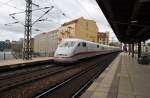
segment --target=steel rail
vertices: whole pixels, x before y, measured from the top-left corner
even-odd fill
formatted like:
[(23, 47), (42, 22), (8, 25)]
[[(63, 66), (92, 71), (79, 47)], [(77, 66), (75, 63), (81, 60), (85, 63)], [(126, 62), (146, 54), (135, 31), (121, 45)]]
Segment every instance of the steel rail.
[[(95, 69), (96, 71), (92, 77), (91, 75), (91, 79), (87, 80), (86, 79), (86, 83), (83, 83), (85, 84), (81, 86), (79, 90), (78, 88), (77, 92), (74, 92), (74, 94), (68, 98), (76, 98), (84, 89), (98, 77), (104, 70), (108, 65), (107, 62), (103, 62), (104, 64), (105, 65), (102, 64), (104, 66), (99, 66), (100, 64), (98, 64), (98, 61), (97, 63), (90, 66), (86, 69), (85, 69), (81, 72), (77, 74), (76, 74), (68, 79), (51, 88), (40, 94), (32, 98), (50, 98), (45, 96), (47, 96), (52, 94), (57, 90), (59, 90), (59, 88), (65, 87), (68, 83), (74, 81), (74, 79), (77, 79), (88, 73), (89, 74), (88, 72)], [(111, 58), (109, 61), (111, 62)]]
[[(47, 94), (52, 92), (62, 86), (66, 84), (74, 79), (79, 77), (81, 75), (87, 72), (93, 68), (95, 68), (95, 66), (90, 66), (90, 68), (84, 70), (80, 73), (76, 75), (75, 75), (70, 78), (55, 86), (46, 91), (41, 94), (40, 94), (33, 98), (40, 98), (46, 95)], [(92, 68), (91, 69), (91, 67), (92, 67)]]
[(56, 66), (51, 67), (35, 71), (26, 73), (27, 74), (20, 75), (17, 77), (9, 78), (5, 80), (1, 80), (0, 83), (0, 92), (2, 91), (6, 91), (6, 90), (17, 86), (22, 85), (26, 83), (34, 81), (45, 77), (51, 75), (64, 71), (69, 69), (73, 66), (64, 67), (60, 66)]

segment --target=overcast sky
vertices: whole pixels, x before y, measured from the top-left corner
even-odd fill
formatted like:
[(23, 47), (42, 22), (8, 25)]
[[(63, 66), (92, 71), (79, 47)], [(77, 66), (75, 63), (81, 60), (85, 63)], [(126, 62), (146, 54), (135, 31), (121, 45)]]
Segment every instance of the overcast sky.
[[(43, 32), (47, 32), (58, 28), (62, 24), (65, 22), (81, 17), (83, 17), (89, 19), (95, 20), (98, 26), (100, 32), (107, 31), (109, 31), (112, 39), (114, 36), (116, 41), (116, 38), (111, 29), (100, 8), (95, 0), (33, 0), (33, 3), (40, 6), (39, 8), (54, 6), (54, 7), (49, 13), (45, 15), (42, 19), (46, 19), (47, 21), (38, 22), (34, 25), (33, 26), (33, 32), (32, 30), (33, 35), (31, 36), (35, 36), (35, 35)], [(24, 24), (24, 21), (25, 13), (17, 14), (13, 16), (15, 16), (17, 20), (12, 19), (9, 15), (9, 14), (21, 12), (25, 10), (25, 0), (1, 0), (0, 3), (0, 40), (4, 40), (8, 39), (13, 40), (18, 40), (19, 38), (23, 38), (24, 34), (24, 26), (21, 24)], [(44, 14), (44, 12), (48, 10), (49, 9), (44, 9), (41, 11), (42, 10), (33, 11), (33, 22), (37, 19)], [(33, 10), (38, 8), (38, 7), (33, 5)], [(13, 23), (18, 21), (19, 19), (20, 23), (14, 24)], [(64, 12), (65, 14), (65, 15), (63, 14)], [(37, 30), (38, 28), (38, 32)]]

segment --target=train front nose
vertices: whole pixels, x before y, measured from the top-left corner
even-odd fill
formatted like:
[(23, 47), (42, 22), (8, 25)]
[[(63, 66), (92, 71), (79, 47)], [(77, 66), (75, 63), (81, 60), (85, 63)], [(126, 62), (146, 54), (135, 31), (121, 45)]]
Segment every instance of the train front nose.
[(63, 63), (70, 63), (74, 62), (74, 59), (71, 57), (72, 53), (69, 49), (65, 48), (67, 49), (62, 48), (64, 49), (60, 49), (56, 50), (55, 54), (54, 58), (55, 57), (54, 61), (56, 62)]
[(54, 56), (57, 57), (66, 57), (70, 56), (71, 53), (69, 52), (71, 52), (69, 48), (57, 48), (55, 53)]

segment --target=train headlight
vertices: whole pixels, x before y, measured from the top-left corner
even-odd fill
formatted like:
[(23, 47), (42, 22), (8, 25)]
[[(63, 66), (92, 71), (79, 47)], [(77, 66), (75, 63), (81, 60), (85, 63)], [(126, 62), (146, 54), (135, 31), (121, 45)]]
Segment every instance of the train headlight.
[(67, 56), (67, 54), (56, 54), (59, 56)]

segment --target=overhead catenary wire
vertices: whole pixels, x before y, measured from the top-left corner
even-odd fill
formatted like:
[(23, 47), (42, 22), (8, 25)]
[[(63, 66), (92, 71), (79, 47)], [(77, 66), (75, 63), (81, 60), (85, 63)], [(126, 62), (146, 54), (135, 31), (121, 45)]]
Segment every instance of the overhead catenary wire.
[(13, 22), (6, 24), (3, 25), (7, 26), (11, 26), (12, 24), (16, 24), (20, 22), (18, 21), (14, 22)]
[[(43, 19), (40, 18), (44, 17), (47, 13), (50, 17), (51, 15), (50, 14), (50, 10), (44, 11), (46, 9), (50, 9), (48, 8), (53, 9), (54, 7), (55, 6), (47, 7), (40, 8), (39, 9), (40, 5), (33, 3), (31, 3), (35, 6), (39, 8), (31, 10), (34, 11), (40, 10), (44, 12), (44, 14), (37, 19), (37, 20), (32, 23), (33, 26), (36, 22), (38, 22), (51, 21), (53, 21), (48, 19), (49, 18)], [(15, 15), (25, 13), (25, 11), (23, 11), (21, 12), (9, 14), (10, 17), (16, 21), (14, 22), (13, 22), (6, 24), (3, 25), (7, 26), (20, 23), (24, 26), (25, 26), (25, 24), (17, 19)], [(61, 10), (57, 7), (56, 7), (55, 8), (60, 11), (61, 15), (65, 16), (65, 17), (69, 18), (71, 17), (67, 17), (67, 15)], [(59, 23), (55, 21), (54, 20), (55, 23), (60, 25), (62, 23)], [(13, 1), (11, 0), (8, 2)], [(56, 6), (56, 3), (55, 5)], [(57, 14), (57, 13), (56, 12), (56, 14)], [(58, 12), (58, 14), (59, 14), (59, 13)]]
[[(20, 23), (24, 26), (25, 26), (25, 24), (18, 20), (15, 16), (17, 14), (21, 14), (26, 12), (24, 11), (21, 12), (9, 14), (10, 17)], [(32, 10), (33, 11), (35, 11), (43, 9), (54, 8), (52, 7), (42, 7), (44, 8), (40, 8)], [(39, 18), (37, 19), (40, 19), (49, 12), (49, 10), (47, 11)], [(37, 22), (38, 22), (38, 20), (34, 21)], [(13, 23), (9, 23), (7, 24), (12, 24)], [(8, 25), (6, 24), (5, 24), (6, 27)], [(33, 24), (35, 24), (34, 22)], [(15, 23), (14, 22), (14, 24), (15, 24)]]
[[(62, 13), (61, 15), (65, 16), (67, 18), (72, 19), (69, 17), (60, 9), (58, 7), (54, 2), (53, 0), (51, 1), (53, 2), (52, 6), (55, 6), (56, 9), (60, 11), (60, 13)], [(35, 4), (33, 5), (39, 8), (41, 6), (37, 4)], [(41, 9), (40, 10), (43, 12), (46, 12)], [(49, 12), (48, 14), (50, 16), (51, 16)], [(59, 13), (55, 13), (58, 14), (59, 14)]]
[[(58, 24), (56, 25), (61, 25), (61, 23), (54, 21), (51, 19), (47, 18), (43, 18), (45, 19), (40, 19), (36, 22), (38, 22), (51, 21), (52, 22), (53, 21), (53, 23)], [(38, 8), (41, 6), (37, 4), (34, 4), (34, 6), (36, 6)], [(42, 9), (38, 9), (40, 10), (45, 13), (47, 12)], [(49, 15), (51, 18), (52, 13), (50, 16), (50, 12), (46, 14)], [(53, 6), (57, 9), (54, 5), (51, 6)], [(58, 14), (60, 13), (56, 13), (54, 14)], [(65, 14), (64, 12), (62, 15)], [(58, 10), (60, 11), (59, 8)], [(61, 12), (62, 12), (62, 11), (61, 10)]]
[(24, 26), (25, 26), (25, 24), (18, 20), (15, 16), (10, 14), (9, 16), (13, 19), (15, 20)]
[[(32, 10), (32, 12), (35, 11), (43, 9), (47, 9), (51, 7), (42, 7), (44, 8), (40, 8)], [(9, 14), (12, 15), (25, 13), (25, 11), (23, 11), (21, 12)]]
[(41, 16), (35, 21), (31, 24), (33, 25), (38, 21), (44, 16), (51, 11), (54, 7), (55, 6), (50, 6), (52, 7), (48, 10)]
[(61, 25), (61, 23), (51, 20), (51, 19), (46, 18), (44, 19), (40, 19), (39, 22), (41, 22), (45, 21), (43, 22), (48, 21), (52, 22), (53, 21), (53, 23), (58, 24), (56, 25)]
[(71, 17), (67, 16), (57, 5), (54, 1), (55, 0), (51, 0), (54, 5), (55, 6), (57, 7), (54, 7), (61, 11), (62, 15), (66, 17), (67, 18), (71, 19)]

